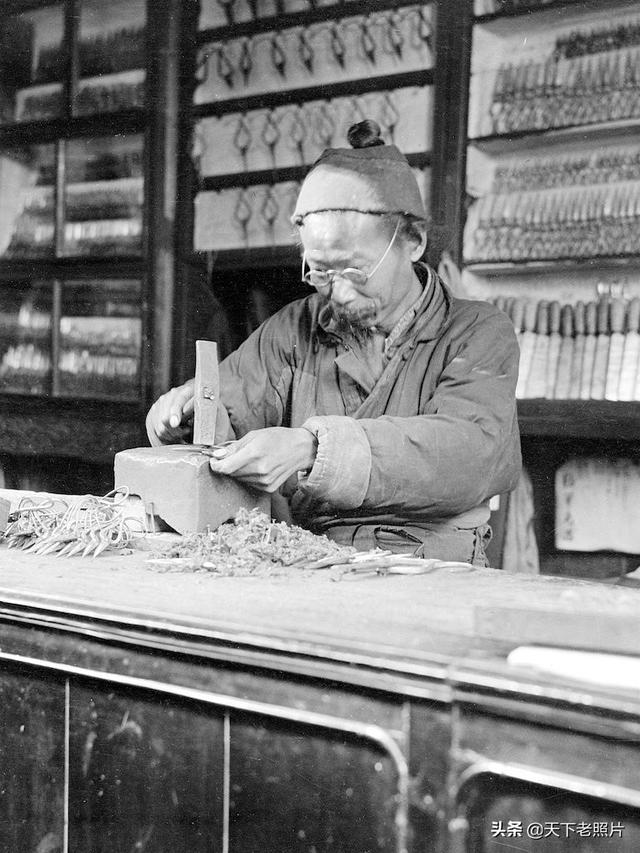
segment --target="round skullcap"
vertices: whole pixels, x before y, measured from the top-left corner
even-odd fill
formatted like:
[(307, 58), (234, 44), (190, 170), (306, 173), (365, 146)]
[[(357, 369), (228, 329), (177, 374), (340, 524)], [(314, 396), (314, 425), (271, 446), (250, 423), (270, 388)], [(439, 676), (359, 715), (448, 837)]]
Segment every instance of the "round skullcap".
[(395, 145), (386, 145), (381, 140), (379, 127), (374, 121), (366, 120), (350, 127), (348, 135), (352, 148), (326, 149), (314, 164), (304, 180), (297, 201), (292, 221), (299, 224), (308, 214), (327, 211), (356, 211), (366, 213), (408, 214), (419, 219), (426, 219), (426, 213), (415, 176), (406, 158)]

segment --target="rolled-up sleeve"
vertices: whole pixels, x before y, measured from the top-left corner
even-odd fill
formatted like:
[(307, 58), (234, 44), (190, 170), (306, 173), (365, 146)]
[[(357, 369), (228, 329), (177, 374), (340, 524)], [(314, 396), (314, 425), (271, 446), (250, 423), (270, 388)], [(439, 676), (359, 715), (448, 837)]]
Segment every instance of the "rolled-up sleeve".
[(370, 442), (361, 422), (352, 418), (343, 416), (317, 416), (307, 420), (303, 426), (315, 435), (318, 443), (315, 462), (308, 476), (301, 479), (300, 484), (307, 492), (316, 492), (321, 499), (338, 509), (348, 509), (361, 506), (367, 495), (372, 464)]

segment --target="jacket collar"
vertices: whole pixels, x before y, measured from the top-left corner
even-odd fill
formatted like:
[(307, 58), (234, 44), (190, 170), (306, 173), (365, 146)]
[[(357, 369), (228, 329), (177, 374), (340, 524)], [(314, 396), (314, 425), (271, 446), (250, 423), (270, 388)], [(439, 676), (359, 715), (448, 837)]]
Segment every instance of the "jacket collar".
[(408, 335), (418, 341), (427, 341), (436, 339), (442, 334), (442, 330), (450, 315), (452, 298), (448, 289), (436, 272), (430, 267), (422, 262), (415, 265), (417, 276), (430, 291), (422, 305), (422, 309), (417, 316), (415, 322), (408, 331)]

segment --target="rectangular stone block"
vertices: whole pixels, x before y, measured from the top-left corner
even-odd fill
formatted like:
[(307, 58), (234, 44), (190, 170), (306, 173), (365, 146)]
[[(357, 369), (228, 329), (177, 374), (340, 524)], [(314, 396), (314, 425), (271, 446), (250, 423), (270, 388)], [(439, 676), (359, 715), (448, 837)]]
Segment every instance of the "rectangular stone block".
[(159, 447), (148, 447), (129, 449), (116, 454), (114, 468), (116, 488), (127, 488), (132, 495), (138, 495), (144, 503), (148, 513), (159, 517), (176, 532), (184, 534), (214, 529), (234, 517), (240, 508), (252, 509), (257, 508), (270, 515), (270, 495), (246, 486), (233, 478), (211, 472), (209, 458), (201, 453), (198, 446), (178, 444)]

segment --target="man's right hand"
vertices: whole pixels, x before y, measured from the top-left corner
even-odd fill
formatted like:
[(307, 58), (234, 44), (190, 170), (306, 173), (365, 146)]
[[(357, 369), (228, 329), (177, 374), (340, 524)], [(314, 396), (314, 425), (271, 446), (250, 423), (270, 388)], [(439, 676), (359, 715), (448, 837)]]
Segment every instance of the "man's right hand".
[(189, 439), (194, 409), (194, 400), (193, 396), (194, 380), (192, 379), (182, 385), (172, 389), (158, 399), (149, 410), (146, 420), (146, 428), (149, 440), (152, 446), (158, 446), (164, 444), (184, 443)]

